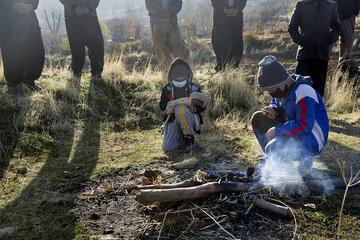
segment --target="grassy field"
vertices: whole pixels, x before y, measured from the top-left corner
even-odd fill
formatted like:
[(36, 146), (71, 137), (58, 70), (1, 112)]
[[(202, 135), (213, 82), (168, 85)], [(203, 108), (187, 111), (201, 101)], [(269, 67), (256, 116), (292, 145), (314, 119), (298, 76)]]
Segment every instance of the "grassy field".
[[(158, 106), (161, 88), (164, 84), (163, 74), (147, 66), (128, 73), (121, 60), (107, 62), (103, 81), (93, 80), (87, 74), (80, 80), (71, 77), (66, 70), (53, 67), (46, 69), (39, 83), (45, 90), (38, 93), (28, 93), (22, 98), (13, 98), (6, 93), (6, 86), (0, 86), (0, 136), (2, 140), (0, 147), (0, 239), (156, 239), (162, 229), (162, 239), (174, 239), (179, 235), (183, 239), (231, 239), (215, 225), (205, 229), (192, 227), (183, 233), (191, 220), (185, 219), (185, 227), (171, 222), (177, 220), (169, 218), (164, 227), (160, 229), (163, 218), (151, 218), (153, 211), (163, 212), (168, 206), (158, 205), (145, 208), (136, 204), (133, 192), (126, 192), (126, 186), (133, 173), (151, 169), (169, 171), (171, 164), (195, 155), (200, 161), (199, 169), (245, 169), (256, 164), (261, 152), (248, 121), (255, 110), (266, 104), (270, 97), (255, 88), (256, 61), (246, 59), (241, 69), (218, 74), (212, 73), (212, 64), (206, 64), (194, 68), (195, 80), (211, 98), (211, 103), (207, 111), (201, 135), (197, 136), (199, 148), (190, 152), (181, 149), (167, 156), (162, 150), (162, 136), (159, 132), (162, 116)], [(296, 220), (283, 218), (254, 209), (247, 215), (241, 215), (241, 206), (232, 210), (239, 216), (223, 222), (225, 228), (240, 239), (287, 239), (293, 236), (294, 226), (298, 227), (295, 239), (331, 239), (336, 237), (339, 211), (344, 190), (338, 190), (328, 195), (278, 197), (296, 210)], [(340, 176), (338, 161), (347, 163), (346, 175), (350, 175), (350, 167), (360, 171), (360, 114), (355, 89), (343, 84), (338, 84), (336, 72), (331, 69), (326, 100), (331, 125), (328, 143), (313, 167), (326, 172), (331, 176)], [(349, 192), (344, 211), (341, 239), (360, 239), (360, 188), (352, 188)], [(112, 194), (94, 199), (83, 197), (96, 186), (107, 181), (112, 183)], [(244, 221), (244, 229), (233, 229), (230, 223)], [(142, 225), (146, 218), (154, 225), (151, 231)], [(91, 214), (91, 208), (101, 209), (102, 213)], [(102, 207), (115, 201), (117, 208)], [(190, 173), (171, 170), (176, 176)], [(101, 220), (102, 225), (94, 228), (93, 223)], [(199, 218), (205, 214), (198, 211), (193, 211)], [(202, 153), (210, 153), (211, 158), (204, 158)], [(210, 230), (216, 235), (207, 235)]]

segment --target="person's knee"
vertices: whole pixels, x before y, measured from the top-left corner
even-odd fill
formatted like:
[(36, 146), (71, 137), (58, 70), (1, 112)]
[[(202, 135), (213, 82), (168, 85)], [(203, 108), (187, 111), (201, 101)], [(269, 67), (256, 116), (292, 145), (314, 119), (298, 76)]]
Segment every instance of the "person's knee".
[(252, 125), (252, 126), (256, 126), (259, 125), (259, 124), (264, 118), (265, 117), (262, 111), (259, 111), (255, 112), (252, 116), (250, 121)]
[(183, 104), (181, 104), (175, 107), (175, 114), (176, 118), (180, 117), (181, 114), (185, 114), (190, 113), (190, 110)]

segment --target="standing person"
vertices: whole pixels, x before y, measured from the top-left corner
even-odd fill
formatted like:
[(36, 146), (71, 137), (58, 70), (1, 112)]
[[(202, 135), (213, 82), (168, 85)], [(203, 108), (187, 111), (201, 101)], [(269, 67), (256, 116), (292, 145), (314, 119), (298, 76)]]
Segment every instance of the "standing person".
[(153, 44), (160, 68), (164, 71), (168, 68), (172, 61), (171, 54), (175, 58), (179, 57), (183, 59), (188, 60), (189, 56), (189, 51), (187, 46), (184, 40), (182, 39), (180, 29), (177, 22), (177, 15), (180, 11), (182, 7), (182, 0), (145, 0), (146, 7), (148, 11), (150, 18), (150, 25)]
[(321, 96), (311, 86), (311, 78), (298, 75), (290, 75), (284, 67), (272, 56), (266, 56), (259, 64), (259, 72), (257, 78), (260, 89), (268, 92), (272, 97), (271, 104), (263, 110), (254, 113), (251, 120), (253, 130), (261, 147), (266, 154), (265, 161), (290, 161), (295, 160), (299, 161), (299, 171), (302, 176), (306, 175), (312, 167), (313, 162), (313, 158), (321, 152), (327, 141), (329, 130), (329, 123), (327, 113)]
[(288, 28), (288, 32), (295, 43), (299, 45), (297, 55), (298, 64), (296, 70), (296, 74), (306, 76), (310, 76), (313, 83), (313, 88), (322, 96), (324, 95), (324, 91), (326, 80), (328, 66), (328, 62), (331, 50), (331, 45), (337, 41), (341, 32), (341, 28), (337, 13), (336, 3), (329, 0), (302, 0), (297, 2)]
[(216, 57), (216, 61), (217, 61), (215, 69), (216, 72), (225, 70), (226, 65), (231, 63), (234, 68), (238, 68), (243, 54), (243, 10), (246, 6), (247, 0), (211, 0), (213, 8), (213, 23), (212, 40), (212, 44)]
[(85, 60), (85, 47), (87, 47), (91, 65), (91, 70), (92, 78), (97, 79), (102, 79), (102, 75), (104, 63), (104, 41), (97, 15), (96, 8), (98, 7), (100, 0), (59, 0), (64, 5), (65, 11), (65, 21), (72, 57), (72, 70), (75, 77), (81, 78), (82, 70)]
[(20, 85), (24, 84), (31, 90), (38, 91), (42, 89), (34, 83), (41, 75), (44, 64), (45, 52), (38, 20), (35, 11), (37, 9), (39, 2), (38, 0), (21, 0), (17, 1), (9, 0), (0, 0), (0, 16), (1, 20), (0, 33), (0, 43), (1, 45), (4, 71), (4, 75), (9, 87), (9, 92), (14, 95), (20, 96), (24, 95)]
[(360, 6), (360, 0), (335, 0), (337, 3), (337, 10), (341, 25), (342, 32), (340, 36), (340, 44), (339, 59), (339, 63), (350, 58), (352, 52), (355, 35), (355, 17), (359, 14)]

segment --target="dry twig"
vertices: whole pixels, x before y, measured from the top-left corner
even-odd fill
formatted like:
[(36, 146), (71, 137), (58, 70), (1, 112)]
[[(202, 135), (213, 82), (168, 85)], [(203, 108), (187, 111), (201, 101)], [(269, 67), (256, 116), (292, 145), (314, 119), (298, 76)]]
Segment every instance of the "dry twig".
[[(230, 236), (233, 237), (231, 238), (237, 240), (237, 238), (225, 229), (219, 224), (220, 223), (216, 221), (214, 217), (211, 216), (211, 215), (201, 208), (199, 208), (202, 212), (212, 219), (222, 230)], [(197, 205), (193, 203), (194, 206), (198, 207)]]
[(360, 174), (360, 169), (357, 173), (353, 178), (353, 170), (351, 166), (350, 168), (350, 172), (351, 170), (350, 177), (347, 182), (347, 180), (345, 172), (345, 162), (342, 162), (342, 165), (338, 160), (339, 167), (346, 187), (343, 198), (340, 211), (339, 214), (339, 222), (337, 232), (337, 239), (340, 240), (341, 227), (342, 219), (342, 214), (345, 202), (345, 201), (348, 191), (349, 188), (354, 186), (360, 183), (360, 180), (357, 180)]
[(297, 226), (298, 228), (296, 216), (294, 211), (293, 210), (293, 209), (283, 202), (279, 200), (268, 197), (267, 197), (268, 199), (279, 203), (283, 205), (288, 208), (292, 215), (294, 219), (294, 226), (295, 224), (294, 231), (294, 235), (292, 239), (295, 239), (297, 232)]
[(165, 214), (161, 227), (159, 231), (159, 234), (157, 239), (159, 240), (161, 235), (162, 230), (166, 219), (167, 215), (171, 210), (168, 210)]

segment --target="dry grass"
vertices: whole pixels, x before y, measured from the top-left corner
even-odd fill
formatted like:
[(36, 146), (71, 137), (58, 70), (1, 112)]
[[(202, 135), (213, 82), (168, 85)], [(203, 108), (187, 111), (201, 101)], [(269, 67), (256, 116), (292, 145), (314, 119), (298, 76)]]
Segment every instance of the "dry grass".
[(358, 76), (351, 77), (348, 72), (336, 71), (330, 75), (328, 82), (327, 92), (326, 94), (327, 104), (331, 105), (330, 109), (334, 111), (343, 112), (350, 112), (359, 109), (358, 105), (359, 105), (358, 99), (359, 93)]
[[(15, 233), (9, 237), (15, 239), (56, 239), (86, 238), (86, 228), (78, 233), (82, 223), (75, 222), (71, 209), (75, 203), (72, 194), (80, 185), (104, 175), (112, 174), (124, 167), (156, 167), (157, 160), (169, 157), (175, 162), (191, 156), (199, 156), (202, 164), (222, 168), (234, 167), (243, 168), (254, 164), (261, 151), (248, 123), (252, 113), (269, 100), (267, 94), (261, 94), (254, 86), (254, 73), (245, 68), (236, 70), (229, 69), (224, 73), (212, 74), (213, 63), (209, 63), (193, 67), (194, 79), (210, 97), (211, 101), (207, 111), (202, 135), (196, 135), (200, 148), (191, 152), (180, 150), (169, 156), (161, 151), (162, 137), (158, 131), (161, 124), (162, 114), (158, 107), (161, 87), (167, 82), (165, 75), (151, 68), (150, 64), (136, 66), (130, 71), (126, 70), (124, 55), (107, 57), (104, 72), (104, 81), (93, 81), (87, 73), (81, 80), (72, 78), (66, 67), (51, 66), (46, 68), (39, 82), (45, 89), (39, 93), (27, 93), (24, 98), (14, 98), (6, 93), (5, 87), (1, 89), (0, 100), (0, 114), (7, 117), (0, 119), (1, 140), (0, 153), (8, 155), (0, 171), (0, 227), (16, 226)], [(321, 157), (332, 166), (331, 162), (345, 154), (354, 158), (360, 150), (354, 143), (359, 142), (358, 113), (347, 113), (354, 118), (344, 120), (338, 124), (332, 124), (337, 132), (330, 135), (330, 142)], [(341, 110), (351, 105), (355, 99), (354, 90), (350, 90), (333, 80), (328, 90), (328, 103), (332, 110)], [(48, 204), (55, 195), (60, 195), (64, 198), (53, 205)], [(213, 157), (209, 159), (201, 159), (201, 154), (206, 151), (213, 152)], [(21, 174), (16, 170), (20, 167), (26, 167), (29, 173)], [(208, 54), (208, 41), (203, 48), (204, 56)], [(336, 111), (331, 118), (336, 120), (339, 116)], [(352, 123), (355, 128), (349, 128)], [(66, 227), (61, 226), (65, 221)]]

